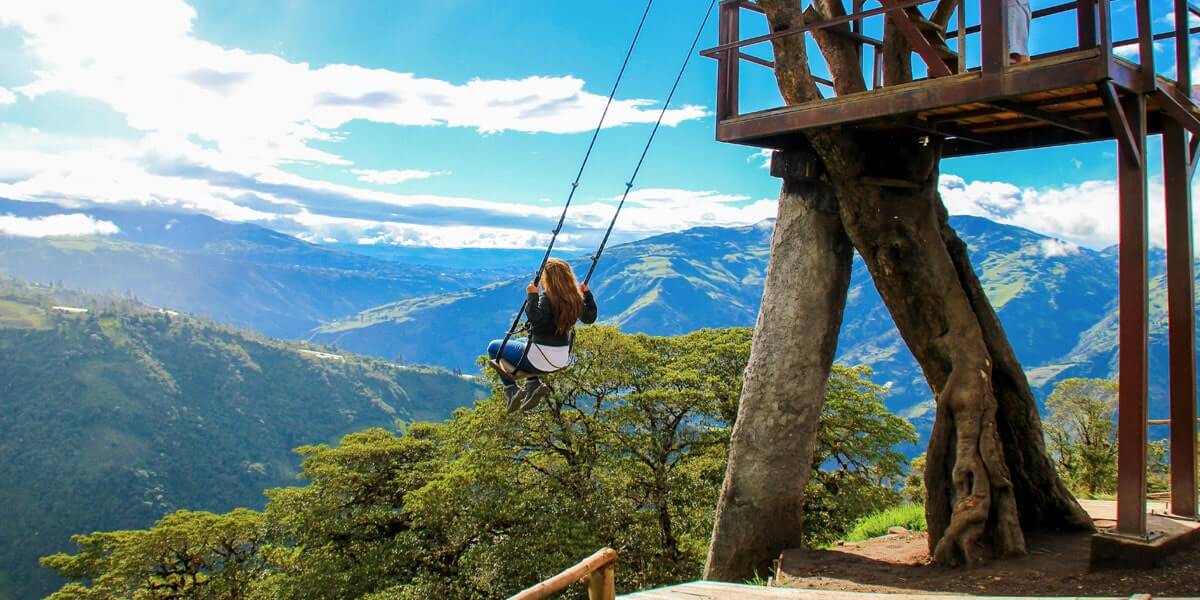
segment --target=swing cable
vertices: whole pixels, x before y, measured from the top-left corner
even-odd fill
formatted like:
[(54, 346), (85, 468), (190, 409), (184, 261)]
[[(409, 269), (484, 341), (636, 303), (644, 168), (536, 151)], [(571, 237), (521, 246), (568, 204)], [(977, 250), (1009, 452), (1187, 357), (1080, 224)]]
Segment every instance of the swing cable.
[(588, 284), (605, 249), (618, 217), (632, 188), (666, 112), (677, 89), (692, 55), (715, 6), (716, 0), (712, 0), (681, 66), (652, 131), (649, 135), (639, 159), (628, 182), (625, 183), (625, 190), (596, 252), (591, 258), (591, 264), (583, 282), (584, 286)]
[[(614, 98), (639, 38), (654, 0), (647, 0), (646, 6), (607, 100), (601, 116), (592, 136), (575, 179), (572, 183), (570, 192), (546, 250), (532, 282), (535, 286), (540, 278), (550, 256), (558, 235), (561, 230), (573, 198), (580, 184), (581, 179)], [(519, 326), (521, 318), (525, 311), (525, 303), (523, 302), (512, 324), (508, 330), (498, 350), (497, 357), (502, 356), (503, 350), (514, 334), (522, 330)], [(528, 351), (528, 343), (522, 358), (522, 363)]]

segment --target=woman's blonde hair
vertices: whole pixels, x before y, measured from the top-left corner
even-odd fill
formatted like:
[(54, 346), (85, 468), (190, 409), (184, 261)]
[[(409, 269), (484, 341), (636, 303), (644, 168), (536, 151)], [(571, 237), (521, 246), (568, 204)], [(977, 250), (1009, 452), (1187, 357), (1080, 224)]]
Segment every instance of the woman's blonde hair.
[(541, 278), (541, 285), (552, 305), (555, 313), (556, 331), (557, 335), (565, 335), (572, 329), (582, 313), (584, 299), (572, 269), (568, 263), (560, 259), (550, 258), (547, 262)]

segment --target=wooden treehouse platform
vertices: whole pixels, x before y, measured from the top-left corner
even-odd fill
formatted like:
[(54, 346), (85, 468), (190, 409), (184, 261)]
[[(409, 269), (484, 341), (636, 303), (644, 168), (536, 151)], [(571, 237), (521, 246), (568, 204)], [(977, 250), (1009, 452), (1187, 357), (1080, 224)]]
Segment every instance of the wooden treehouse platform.
[[(1174, 30), (1155, 32), (1156, 18), (1149, 0), (1134, 0), (1116, 13), (1109, 0), (1068, 0), (1032, 11), (1031, 31), (1038, 32), (1046, 17), (1053, 17), (1056, 49), (1021, 62), (1012, 60), (1007, 30), (1009, 2), (998, 0), (855, 0), (827, 15), (809, 13), (803, 22), (768, 27), (770, 33), (742, 39), (740, 21), (743, 12), (762, 21), (768, 12), (752, 0), (720, 0), (718, 45), (700, 53), (717, 61), (716, 137), (719, 141), (787, 151), (779, 165), (795, 164), (772, 173), (797, 179), (822, 179), (822, 166), (804, 135), (815, 130), (863, 131), (939, 139), (943, 156), (962, 156), (1103, 140), (1117, 140), (1118, 196), (1109, 208), (1099, 201), (1096, 210), (1112, 210), (1119, 215), (1119, 300), (1118, 487), (1115, 526), (1098, 544), (1153, 545), (1147, 514), (1149, 277), (1148, 134), (1161, 134), (1163, 186), (1165, 193), (1169, 357), (1170, 441), (1170, 513), (1178, 519), (1197, 519), (1197, 388), (1191, 178), (1200, 155), (1200, 96), (1193, 94), (1191, 48), (1200, 29), (1185, 24), (1200, 15), (1200, 8), (1185, 0), (1169, 0), (1175, 15), (1187, 15)], [(740, 65), (745, 62), (775, 70), (775, 59), (746, 53), (745, 48), (761, 45), (773, 53), (773, 41), (790, 36), (809, 36), (818, 32), (848, 41), (858, 60), (840, 63), (830, 77), (851, 76), (867, 85), (867, 91), (837, 96), (834, 81), (818, 76), (822, 63), (810, 49), (809, 74), (821, 98), (806, 103), (746, 113), (739, 112)], [(871, 35), (884, 30), (885, 19), (907, 43), (921, 79), (887, 86), (883, 71), (884, 41)], [(907, 183), (865, 172), (862, 181), (881, 186)], [(1135, 37), (1115, 40), (1114, 32), (1136, 26)], [(1173, 46), (1173, 52), (1155, 51), (1162, 41)]]
[[(997, 76), (986, 76), (979, 70), (881, 88), (804, 104), (744, 114), (721, 121), (716, 129), (718, 141), (778, 149), (791, 147), (796, 133), (830, 127), (851, 127), (862, 130), (883, 131), (904, 130), (946, 138), (943, 156), (958, 156), (1115, 139), (1119, 134), (1110, 118), (1109, 106), (1139, 86), (1140, 66), (1120, 57), (1107, 56), (1095, 48), (1061, 53), (1010, 67)], [(1154, 94), (1147, 99), (1147, 133), (1161, 133), (1162, 111), (1200, 125), (1200, 111), (1191, 95), (1179, 91), (1175, 81), (1157, 75)]]

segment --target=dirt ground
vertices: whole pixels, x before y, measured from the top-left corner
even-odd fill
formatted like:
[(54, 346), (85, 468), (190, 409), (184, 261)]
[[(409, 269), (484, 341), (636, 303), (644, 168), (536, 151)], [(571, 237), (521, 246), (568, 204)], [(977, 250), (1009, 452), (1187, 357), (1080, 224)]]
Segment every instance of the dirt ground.
[(1131, 569), (1088, 572), (1089, 534), (1044, 535), (1027, 539), (1028, 554), (1021, 558), (994, 561), (966, 571), (930, 567), (926, 538), (924, 533), (895, 534), (821, 551), (788, 551), (783, 555), (775, 586), (863, 592), (942, 592), (980, 595), (1093, 596), (1130, 596), (1134, 594), (1180, 597), (1200, 597), (1200, 543), (1176, 553), (1156, 569)]

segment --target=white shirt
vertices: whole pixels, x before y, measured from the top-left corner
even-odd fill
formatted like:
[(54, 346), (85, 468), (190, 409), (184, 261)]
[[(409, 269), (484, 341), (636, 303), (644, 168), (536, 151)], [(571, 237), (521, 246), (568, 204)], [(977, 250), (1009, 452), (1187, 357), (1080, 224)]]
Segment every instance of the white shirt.
[(570, 362), (570, 346), (549, 346), (533, 343), (530, 348), (527, 355), (527, 359), (532, 366), (541, 372), (548, 373), (562, 369), (568, 366)]

